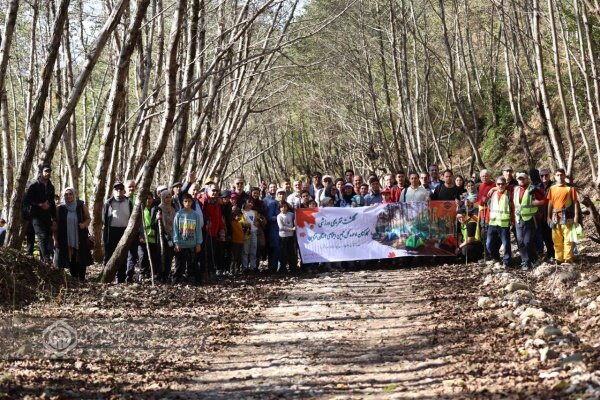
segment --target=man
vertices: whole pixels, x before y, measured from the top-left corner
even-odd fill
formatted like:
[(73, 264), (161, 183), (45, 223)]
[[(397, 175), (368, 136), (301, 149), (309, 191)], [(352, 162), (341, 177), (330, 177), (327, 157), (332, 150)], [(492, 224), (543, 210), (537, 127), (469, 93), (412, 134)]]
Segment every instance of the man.
[(452, 201), (456, 200), (460, 200), (461, 194), (461, 189), (456, 186), (452, 171), (450, 169), (446, 169), (443, 173), (444, 182), (436, 187), (432, 195), (432, 200)]
[(244, 187), (245, 183), (244, 179), (241, 177), (237, 177), (234, 181), (234, 188), (233, 192), (237, 194), (237, 197), (236, 204), (239, 209), (241, 209), (243, 205), (250, 198), (249, 194), (244, 191)]
[(295, 180), (293, 184), (293, 188), (294, 190), (287, 198), (287, 203), (293, 207), (294, 209), (299, 208), (301, 201), (300, 192), (301, 194), (302, 188), (302, 181), (300, 180)]
[(400, 202), (414, 202), (429, 201), (430, 197), (430, 191), (420, 185), (419, 174), (412, 172), (409, 176), (410, 186), (404, 189), (401, 193), (398, 200)]
[(515, 220), (516, 234), (518, 248), (521, 256), (521, 266), (522, 270), (526, 271), (533, 267), (537, 260), (535, 245), (536, 222), (535, 217), (539, 206), (545, 205), (544, 194), (533, 186), (531, 185), (527, 173), (520, 171), (517, 175), (518, 186), (513, 191), (513, 204)]
[(429, 178), (429, 173), (427, 172), (421, 172), (419, 175), (419, 179), (421, 187), (422, 187), (429, 191), (431, 196), (433, 190), (430, 185)]
[(320, 172), (316, 172), (312, 174), (312, 183), (309, 188), (308, 190), (311, 197), (314, 198), (316, 193), (318, 190), (323, 188), (322, 180), (322, 176)]
[[(537, 243), (538, 241), (537, 248), (539, 253), (542, 254), (545, 246), (546, 250), (546, 260), (551, 263), (555, 262), (554, 244), (552, 240), (552, 230), (547, 223), (548, 217), (548, 207), (539, 207), (538, 215)], [(547, 197), (550, 187), (555, 183), (551, 179), (551, 175), (550, 170), (546, 168), (542, 168), (539, 172), (541, 182), (538, 187), (543, 193), (545, 198)]]
[(353, 183), (354, 173), (355, 172), (351, 169), (346, 169), (344, 176), (345, 183)]
[(513, 170), (512, 166), (508, 165), (507, 165), (503, 167), (502, 172), (502, 173), (505, 178), (507, 182), (507, 187), (511, 189), (516, 187), (518, 186), (518, 182), (513, 176)]
[(430, 187), (432, 191), (443, 182), (439, 179), (439, 168), (437, 164), (431, 164), (429, 167), (430, 183)]
[(126, 181), (125, 187), (126, 191), (125, 196), (133, 203), (131, 204), (135, 204), (136, 198), (136, 184), (135, 180), (131, 179), (131, 180)]
[(496, 189), (488, 191), (487, 197), (489, 204), (489, 223), (487, 232), (486, 245), (488, 251), (494, 261), (500, 261), (500, 256), (499, 251), (501, 242), (504, 248), (504, 254), (502, 263), (505, 268), (510, 265), (511, 255), (510, 233), (511, 213), (511, 200), (510, 193), (507, 188), (506, 180), (503, 176), (499, 176), (496, 180)]
[[(118, 243), (122, 237), (128, 224), (133, 209), (133, 205), (125, 195), (125, 185), (121, 182), (115, 182), (113, 186), (113, 195), (104, 203), (102, 216), (103, 226), (104, 263), (105, 265), (112, 256), (116, 248)], [(118, 266), (117, 277), (117, 282), (121, 283), (125, 282), (129, 283), (133, 282), (134, 268), (125, 260)]]
[(399, 189), (399, 192), (403, 191), (401, 190), (409, 186), (410, 184), (406, 182), (406, 176), (403, 170), (396, 173), (396, 184)]
[(206, 195), (202, 199), (202, 206), (204, 215), (204, 222), (206, 229), (206, 236), (204, 239), (204, 262), (205, 270), (203, 274), (205, 278), (214, 272), (216, 275), (220, 275), (223, 268), (222, 247), (223, 242), (220, 238), (225, 239), (225, 227), (219, 195), (219, 188), (214, 184), (207, 186)]
[(30, 219), (32, 227), (39, 244), (41, 260), (44, 262), (51, 262), (53, 255), (53, 244), (51, 238), (51, 231), (55, 225), (56, 211), (56, 205), (54, 201), (55, 195), (55, 189), (50, 179), (51, 171), (51, 166), (47, 164), (41, 164), (38, 169), (39, 174), (37, 179), (29, 184), (24, 197), (24, 212)]
[(567, 185), (566, 180), (566, 174), (564, 169), (560, 168), (555, 171), (555, 179), (556, 183), (550, 187), (547, 195), (548, 205), (548, 214), (547, 223), (552, 229), (552, 237), (554, 245), (555, 258), (557, 263), (565, 262), (570, 263), (574, 262), (573, 243), (571, 239), (571, 234), (574, 224), (579, 224), (579, 204), (576, 189)]
[(396, 185), (394, 181), (394, 178), (392, 174), (388, 174), (384, 175), (384, 191), (389, 189), (391, 201), (393, 202), (397, 202), (398, 200), (399, 195), (402, 190), (402, 186)]
[(309, 208), (309, 204), (311, 199), (311, 197), (308, 190), (302, 190), (300, 194), (300, 203), (299, 208)]
[(281, 187), (285, 190), (286, 194), (286, 197), (290, 195), (292, 192), (291, 184), (291, 180), (288, 178), (284, 178), (281, 184)]
[(316, 192), (315, 199), (315, 200), (320, 208), (321, 206), (321, 202), (322, 200), (325, 196), (325, 191), (329, 188), (333, 186), (333, 180), (332, 176), (328, 175), (324, 175), (322, 179), (323, 184), (324, 186)]
[(370, 192), (365, 197), (365, 204), (368, 206), (376, 204), (379, 204), (383, 202), (383, 197), (381, 191), (380, 182), (376, 178), (372, 177), (369, 183), (370, 185)]
[(352, 181), (354, 188), (356, 194), (360, 194), (360, 188), (363, 183), (363, 179), (361, 175), (354, 175), (353, 177), (353, 181)]

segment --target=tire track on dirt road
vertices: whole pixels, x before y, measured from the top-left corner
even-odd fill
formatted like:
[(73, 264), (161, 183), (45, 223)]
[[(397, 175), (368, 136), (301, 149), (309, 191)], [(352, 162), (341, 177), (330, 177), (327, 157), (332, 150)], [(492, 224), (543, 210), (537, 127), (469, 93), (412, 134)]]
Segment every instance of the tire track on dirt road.
[(285, 293), (279, 302), (264, 310), (260, 318), (250, 322), (245, 335), (234, 338), (234, 344), (224, 349), (211, 360), (208, 367), (187, 385), (186, 395), (218, 399), (253, 398), (426, 398), (455, 397), (457, 388), (449, 384), (458, 365), (454, 364), (458, 350), (453, 345), (437, 335), (436, 323), (426, 296), (418, 290), (423, 279), (435, 271), (422, 268), (400, 270), (347, 272), (324, 274), (300, 280)]

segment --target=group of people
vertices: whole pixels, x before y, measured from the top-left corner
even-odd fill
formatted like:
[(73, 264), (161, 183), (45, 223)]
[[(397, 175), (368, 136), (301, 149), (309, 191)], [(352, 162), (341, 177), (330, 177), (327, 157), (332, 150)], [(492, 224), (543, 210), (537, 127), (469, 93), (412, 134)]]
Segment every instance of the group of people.
[[(198, 180), (192, 171), (184, 181), (168, 186), (160, 185), (141, 202), (140, 230), (128, 252), (127, 260), (118, 267), (117, 282), (132, 282), (138, 265), (140, 277), (147, 278), (153, 273), (156, 279), (165, 283), (187, 282), (198, 284), (213, 276), (265, 271), (273, 273), (298, 270), (298, 263), (294, 211), (299, 208), (322, 207), (361, 207), (394, 202), (419, 202), (433, 200), (455, 201), (457, 205), (457, 254), (471, 261), (488, 257), (508, 267), (512, 261), (510, 233), (515, 235), (523, 269), (534, 267), (544, 253), (550, 262), (573, 262), (572, 231), (579, 221), (579, 207), (576, 188), (567, 184), (564, 170), (556, 169), (553, 182), (548, 169), (518, 172), (514, 177), (511, 166), (505, 166), (495, 181), (487, 169), (467, 180), (448, 169), (441, 172), (435, 163), (427, 171), (369, 176), (365, 179), (349, 168), (340, 178), (314, 173), (308, 181), (284, 179), (280, 184), (262, 182), (256, 186), (248, 186), (243, 177), (235, 177), (230, 188), (221, 188), (216, 179)], [(38, 240), (41, 259), (69, 269), (74, 277), (84, 280), (87, 266), (92, 264), (91, 250), (92, 240), (89, 234), (90, 212), (72, 187), (64, 188), (59, 205), (54, 202), (55, 190), (50, 180), (51, 165), (40, 165), (38, 178), (29, 185), (23, 202), (23, 216)], [(106, 201), (102, 211), (104, 263), (110, 259), (129, 222), (137, 196), (136, 181), (114, 182), (112, 195)]]

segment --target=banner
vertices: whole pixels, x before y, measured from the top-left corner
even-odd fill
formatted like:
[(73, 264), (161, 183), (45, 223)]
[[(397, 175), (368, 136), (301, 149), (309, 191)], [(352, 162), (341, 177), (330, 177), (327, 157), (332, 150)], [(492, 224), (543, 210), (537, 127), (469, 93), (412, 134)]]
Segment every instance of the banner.
[(456, 235), (456, 203), (452, 201), (431, 201), (424, 202), (392, 203), (353, 208), (337, 208), (333, 207), (300, 209), (296, 209), (296, 233), (303, 263), (310, 263), (378, 259), (412, 256), (453, 255), (457, 244)]

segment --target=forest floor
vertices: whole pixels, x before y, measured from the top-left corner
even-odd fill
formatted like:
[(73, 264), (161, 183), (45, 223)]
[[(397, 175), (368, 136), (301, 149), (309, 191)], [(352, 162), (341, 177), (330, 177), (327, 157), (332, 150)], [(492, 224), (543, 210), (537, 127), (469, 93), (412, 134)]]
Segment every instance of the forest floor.
[[(395, 398), (600, 398), (600, 269), (597, 255), (587, 254), (577, 265), (560, 267), (544, 264), (533, 271), (503, 270), (493, 264), (425, 265), (396, 269), (375, 267), (362, 271), (331, 272), (295, 277), (253, 277), (225, 281), (200, 287), (135, 285), (122, 286), (91, 283), (57, 290), (55, 294), (21, 304), (14, 298), (0, 312), (0, 398), (78, 399), (83, 398), (211, 398), (224, 399), (247, 398)], [(50, 291), (49, 286), (37, 284), (40, 291)]]

